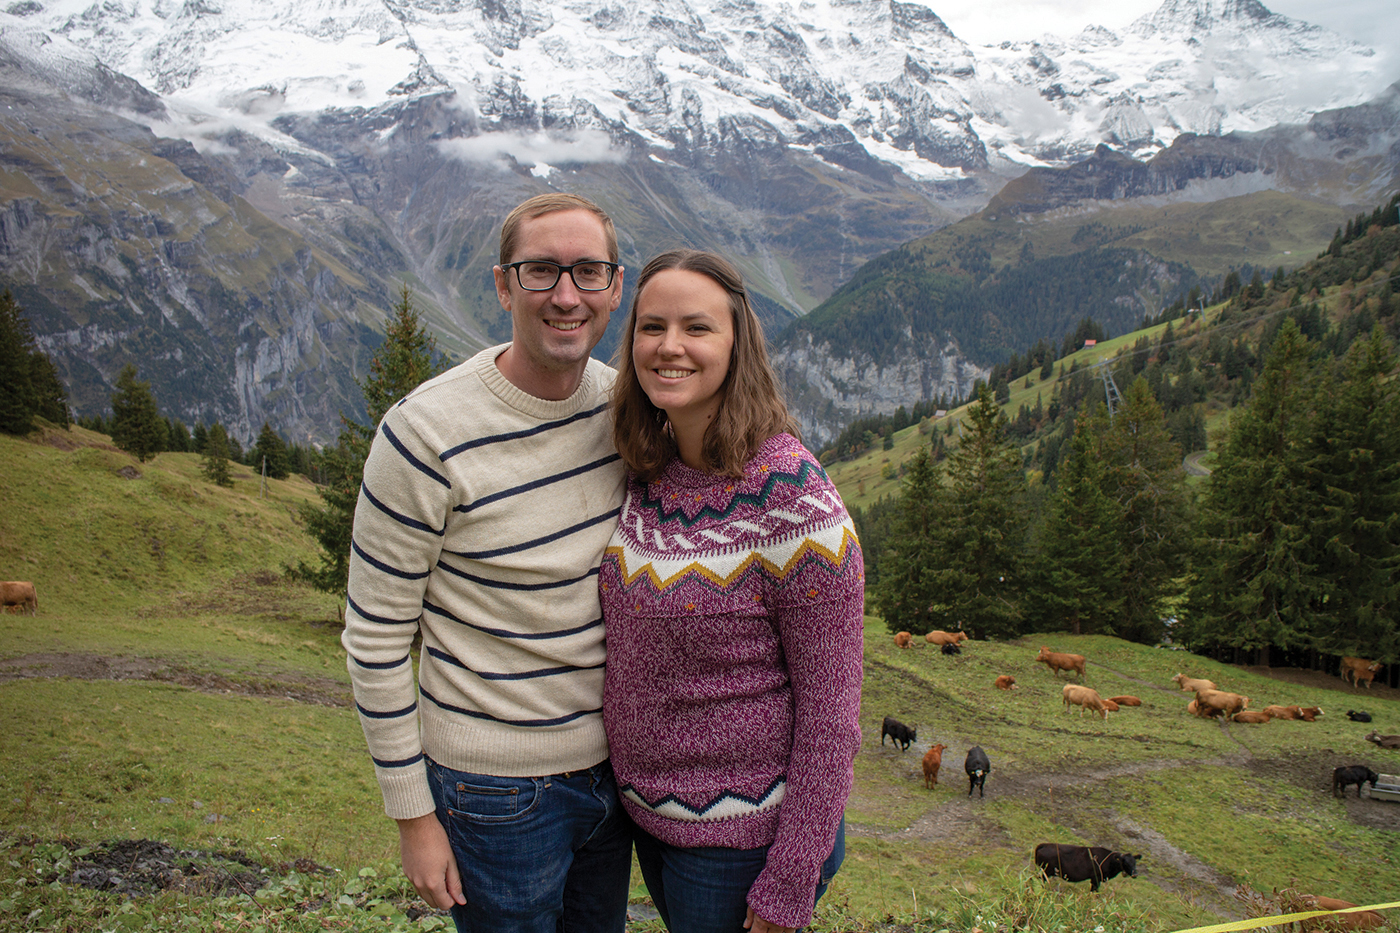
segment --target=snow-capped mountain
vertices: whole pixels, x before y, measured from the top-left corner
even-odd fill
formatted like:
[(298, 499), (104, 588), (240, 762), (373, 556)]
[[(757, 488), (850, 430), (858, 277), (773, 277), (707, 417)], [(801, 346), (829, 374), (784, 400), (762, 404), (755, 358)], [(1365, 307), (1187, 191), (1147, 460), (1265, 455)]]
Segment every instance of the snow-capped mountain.
[[(625, 264), (634, 269), (658, 249), (684, 244), (723, 250), (739, 263), (773, 332), (818, 305), (868, 260), (985, 206), (1010, 178), (1085, 161), (1104, 143), (1141, 160), (1188, 138), (1298, 123), (1373, 99), (1389, 81), (1371, 50), (1319, 28), (1272, 14), (1255, 0), (1173, 0), (1120, 32), (1094, 27), (1072, 37), (974, 47), (960, 40), (929, 5), (888, 0), (549, 0), (14, 0), (0, 12), (0, 284), (13, 288), (33, 317), (40, 344), (58, 359), (79, 412), (101, 411), (122, 364), (136, 358), (164, 406), (187, 421), (219, 419), (245, 439), (266, 419), (300, 441), (332, 438), (340, 409), (353, 414), (365, 348), (405, 279), (446, 348), (459, 358), (510, 333), (489, 285), (496, 223), (519, 199), (552, 187), (590, 194), (618, 218)], [(1231, 190), (1309, 186), (1326, 173), (1332, 202), (1369, 205), (1396, 161), (1382, 132), (1361, 183), (1348, 172), (1280, 171), (1230, 155)], [(951, 332), (924, 355), (942, 362), (919, 385), (959, 385), (992, 360), (967, 360)], [(1338, 159), (1318, 132), (1306, 130), (1319, 159)], [(1200, 178), (1212, 178), (1214, 156), (1197, 158)], [(1168, 172), (1153, 196), (1174, 197)]]
[(278, 114), (374, 108), (408, 96), (454, 90), (470, 131), (441, 145), (455, 159), (486, 160), (509, 156), (545, 174), (553, 161), (621, 160), (621, 146), (645, 146), (662, 159), (676, 144), (733, 123), (802, 147), (846, 133), (871, 157), (931, 182), (960, 178), (1000, 159), (1019, 165), (1073, 162), (1104, 141), (1147, 156), (1184, 132), (1210, 134), (1302, 122), (1315, 111), (1361, 103), (1396, 77), (1378, 73), (1375, 52), (1321, 28), (1270, 13), (1258, 0), (1171, 0), (1121, 33), (1095, 26), (1074, 37), (972, 48), (954, 36), (930, 5), (879, 0), (725, 0), (707, 5), (675, 0), (598, 4), (591, 0), (103, 0), (25, 0), (9, 7), (21, 23), (62, 37), (162, 96), (172, 111), (197, 124), (177, 130), (196, 138), (215, 136), (225, 122), (289, 146), (270, 126)]

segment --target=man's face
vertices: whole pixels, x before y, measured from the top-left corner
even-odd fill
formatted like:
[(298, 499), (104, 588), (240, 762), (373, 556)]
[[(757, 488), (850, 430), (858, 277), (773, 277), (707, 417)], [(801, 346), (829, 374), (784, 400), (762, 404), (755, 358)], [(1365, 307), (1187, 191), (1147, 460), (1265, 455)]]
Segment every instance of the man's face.
[[(508, 353), (497, 360), (504, 376), (519, 388), (541, 398), (566, 398), (577, 386), (590, 352), (604, 334), (611, 312), (619, 306), (622, 292), (622, 269), (618, 270), (611, 287), (602, 291), (580, 291), (566, 272), (550, 291), (527, 291), (521, 288), (515, 271), (496, 266), (494, 272), (499, 302), (512, 316), (513, 344)], [(569, 210), (550, 213), (522, 222), (518, 245), (508, 261), (547, 260), (565, 266), (588, 260), (610, 260), (604, 228), (597, 216), (585, 210)]]

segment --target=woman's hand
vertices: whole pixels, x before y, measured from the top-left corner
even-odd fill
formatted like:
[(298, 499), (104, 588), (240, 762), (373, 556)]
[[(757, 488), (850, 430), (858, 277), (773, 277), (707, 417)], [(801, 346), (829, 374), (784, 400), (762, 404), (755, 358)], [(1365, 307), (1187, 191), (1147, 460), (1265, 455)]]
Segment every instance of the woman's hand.
[(405, 874), (423, 899), (432, 907), (446, 909), (465, 903), (455, 857), (445, 831), (434, 812), (415, 819), (399, 820), (401, 859)]
[(752, 907), (748, 907), (744, 927), (752, 933), (794, 933), (796, 928), (776, 925), (769, 922), (756, 914)]

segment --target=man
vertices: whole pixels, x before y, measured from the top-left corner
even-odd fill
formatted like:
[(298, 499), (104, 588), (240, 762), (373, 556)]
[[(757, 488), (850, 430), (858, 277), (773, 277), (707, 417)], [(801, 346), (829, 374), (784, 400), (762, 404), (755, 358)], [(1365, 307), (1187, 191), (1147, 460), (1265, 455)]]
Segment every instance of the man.
[[(611, 443), (607, 397), (614, 372), (588, 356), (622, 297), (616, 230), (605, 213), (588, 199), (549, 193), (521, 203), (504, 221), (495, 283), (500, 304), (512, 317), (512, 343), (489, 349), (419, 387), (384, 416), (367, 460), (354, 523), (344, 643), (357, 703), (388, 816), (398, 821), (404, 872), (429, 904), (451, 909), (459, 931), (622, 931), (625, 925), (631, 842), (617, 799), (601, 718), (604, 648), (596, 575), (624, 496), (624, 471)], [(423, 642), (416, 690), (409, 648), (420, 629)]]

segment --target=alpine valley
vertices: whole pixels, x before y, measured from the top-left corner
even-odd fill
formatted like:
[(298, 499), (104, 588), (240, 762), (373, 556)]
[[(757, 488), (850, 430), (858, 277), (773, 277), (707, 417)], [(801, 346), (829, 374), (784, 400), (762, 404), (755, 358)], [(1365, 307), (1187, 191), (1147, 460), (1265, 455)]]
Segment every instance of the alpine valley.
[[(166, 413), (190, 423), (220, 421), (245, 442), (267, 421), (298, 444), (333, 439), (342, 413), (362, 419), (359, 378), (402, 282), (448, 354), (458, 359), (510, 336), (490, 283), (500, 219), (525, 196), (555, 188), (589, 195), (616, 218), (628, 268), (673, 245), (713, 248), (735, 259), (750, 282), (790, 392), (815, 445), (855, 416), (967, 390), (992, 365), (1043, 337), (1055, 342), (1088, 315), (1116, 334), (1230, 269), (1290, 267), (1317, 255), (1348, 216), (1383, 201), (1400, 181), (1400, 68), (1333, 32), (1272, 13), (1255, 0), (1172, 0), (1126, 28), (975, 48), (960, 40), (929, 5), (878, 0), (167, 0), (17, 0), (0, 11), (0, 281), (24, 306), (41, 348), (57, 362), (77, 414), (103, 413), (122, 365), (134, 361)], [(616, 321), (597, 353), (606, 358), (617, 344)]]

